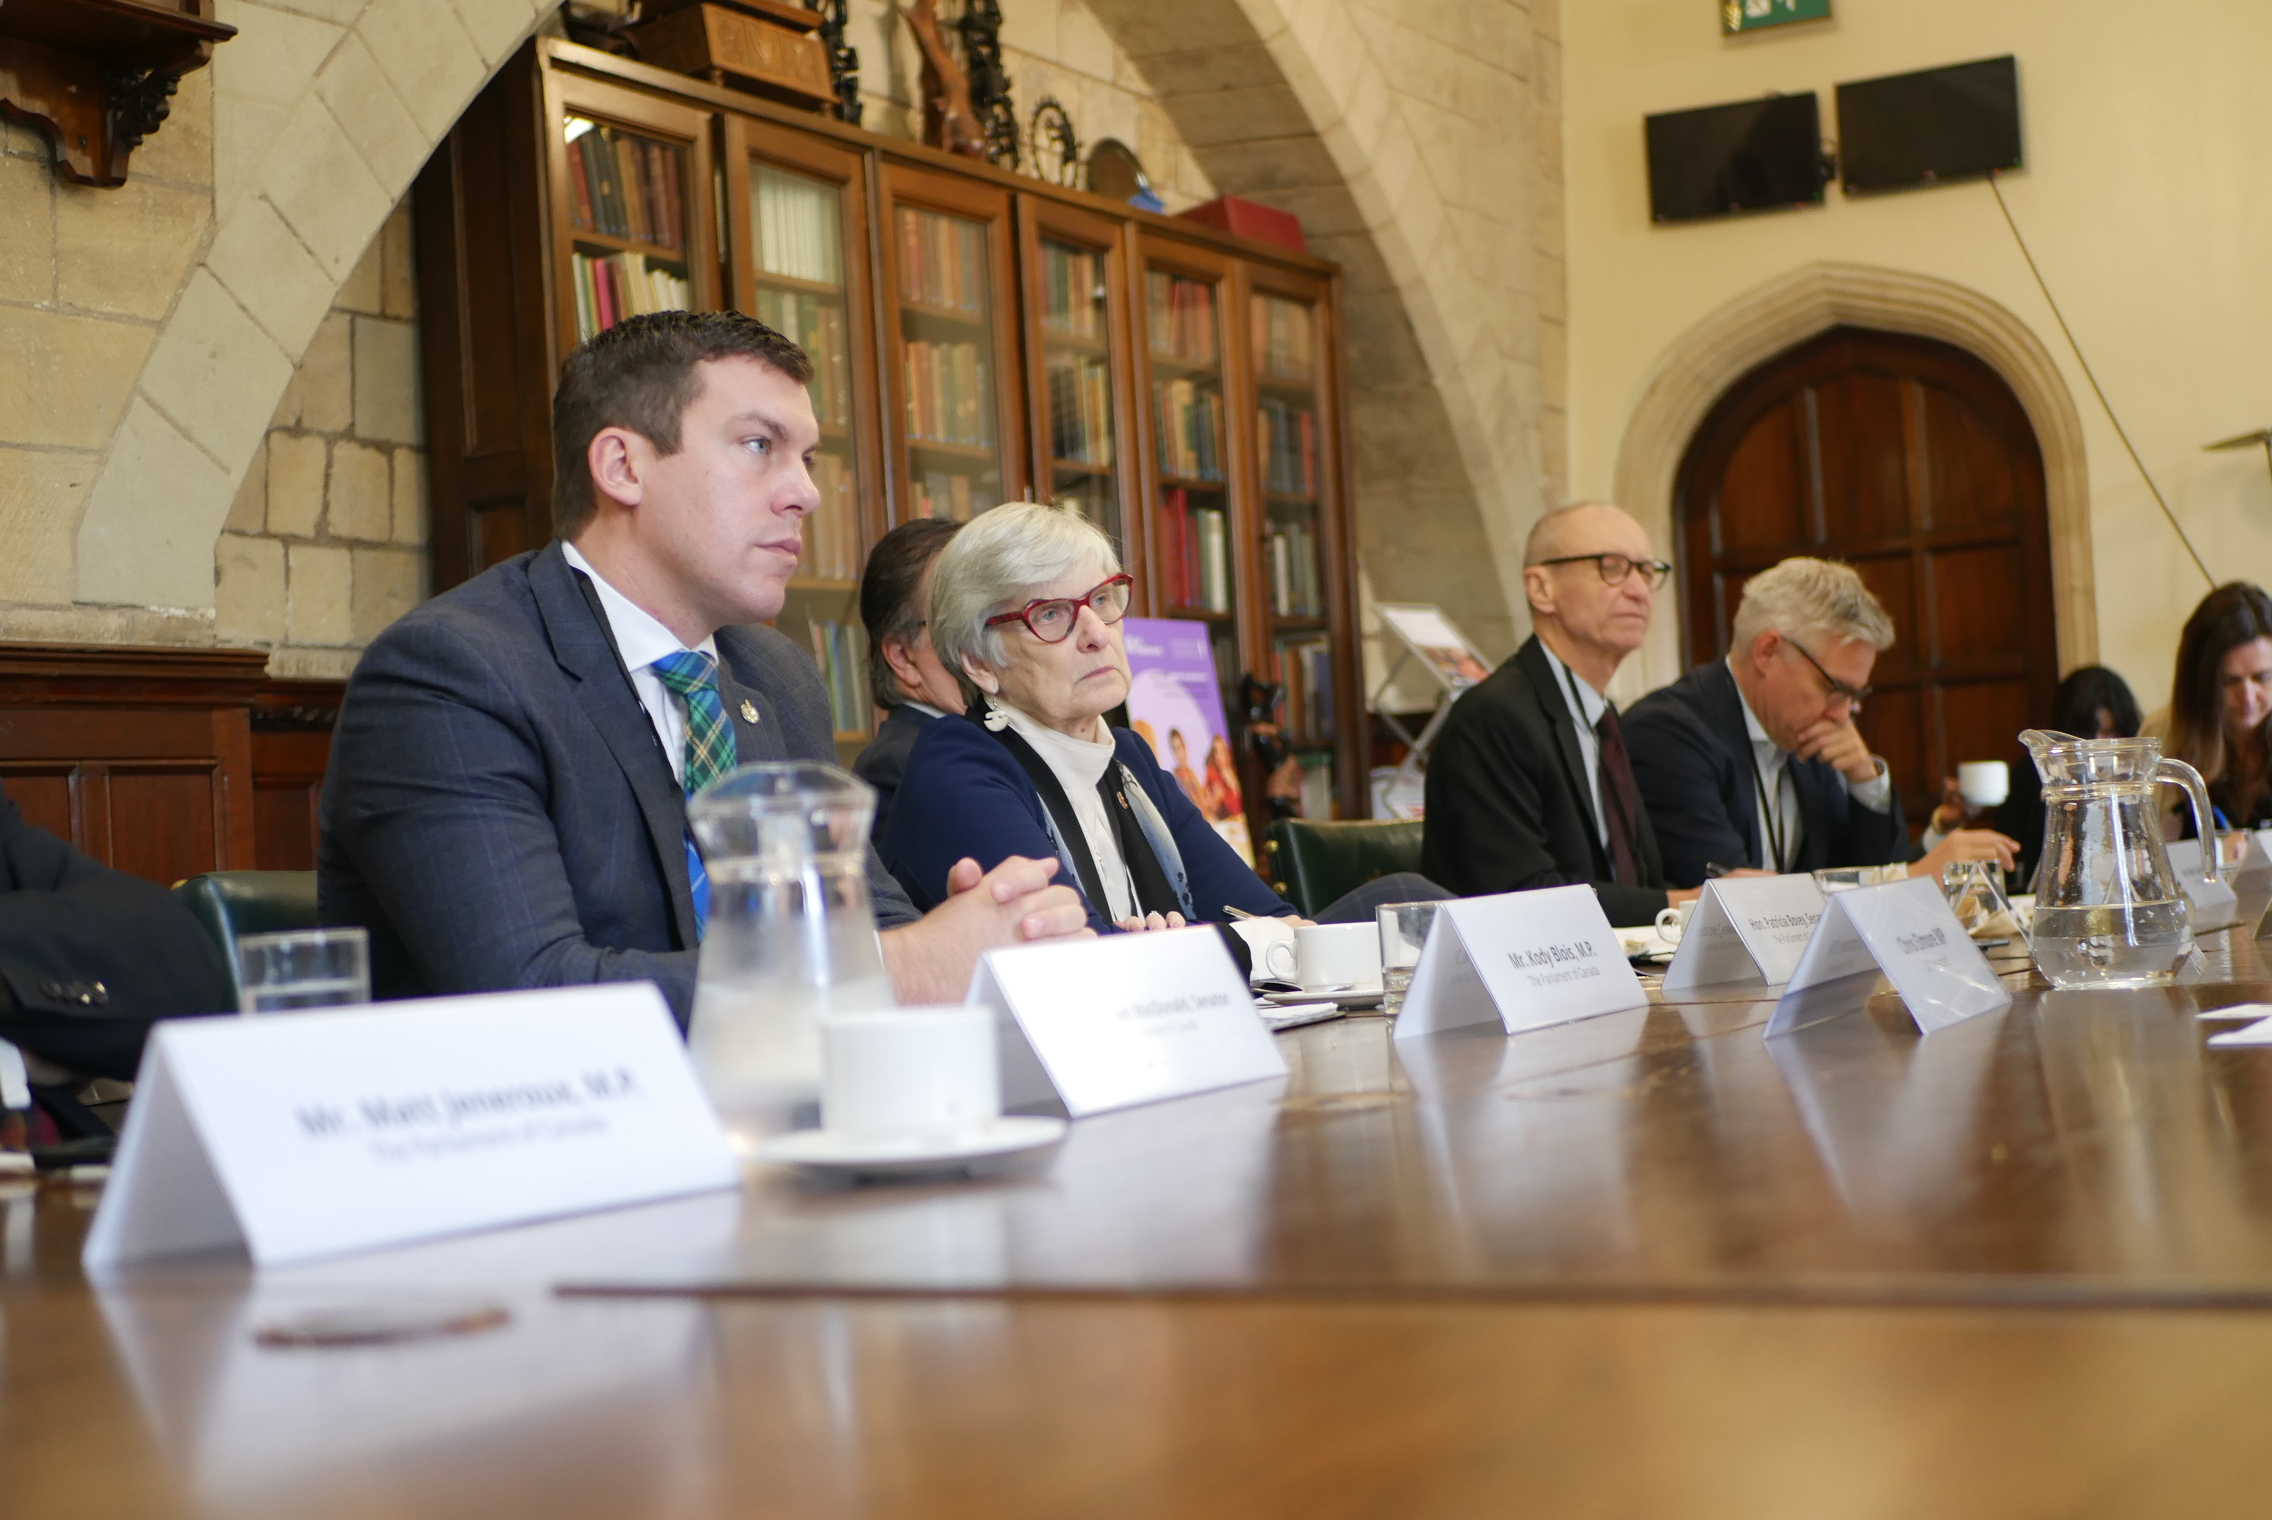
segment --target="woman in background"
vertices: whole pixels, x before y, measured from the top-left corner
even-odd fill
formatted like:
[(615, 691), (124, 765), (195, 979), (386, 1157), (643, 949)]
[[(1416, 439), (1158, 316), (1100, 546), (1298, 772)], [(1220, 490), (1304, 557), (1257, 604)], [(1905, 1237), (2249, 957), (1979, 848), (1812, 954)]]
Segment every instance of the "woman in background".
[[(2141, 731), (2140, 709), (2130, 688), (2118, 673), (2095, 664), (2072, 671), (2056, 688), (2047, 729), (2084, 738), (2131, 738)], [(2029, 767), (2016, 768), (2009, 797), (1994, 813), (1994, 828), (2020, 843), (2012, 879), (2022, 884), (2013, 890), (2030, 890), (2041, 851), (2045, 822), (2040, 782)], [(1931, 817), (1925, 839), (1927, 848), (1954, 828), (1979, 826), (1978, 812), (1965, 806), (1954, 777), (1944, 779), (1943, 800)]]
[[(2272, 595), (2253, 583), (2235, 581), (2216, 588), (2202, 600), (2184, 626), (2177, 653), (2170, 706), (2149, 720), (2142, 732), (2163, 739), (2164, 755), (2191, 763), (2204, 776), (2220, 830), (2256, 828), (2272, 822), (2272, 747), (2268, 747), (2268, 725), (2272, 725)], [(2172, 793), (2179, 839), (2193, 836), (2191, 809), (2177, 805)]]

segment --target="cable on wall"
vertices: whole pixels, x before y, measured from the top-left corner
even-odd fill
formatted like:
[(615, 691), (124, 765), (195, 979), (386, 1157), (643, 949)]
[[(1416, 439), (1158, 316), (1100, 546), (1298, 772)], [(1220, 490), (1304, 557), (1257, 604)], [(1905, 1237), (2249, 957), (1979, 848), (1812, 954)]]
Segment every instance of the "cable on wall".
[(2085, 376), (2162, 513), (2211, 588), (2218, 584), (2158, 487), (2115, 412), (2031, 253), (2001, 192), (1999, 173), (1991, 171), (1987, 177), (1995, 199), (2028, 267), (2076, 357)]

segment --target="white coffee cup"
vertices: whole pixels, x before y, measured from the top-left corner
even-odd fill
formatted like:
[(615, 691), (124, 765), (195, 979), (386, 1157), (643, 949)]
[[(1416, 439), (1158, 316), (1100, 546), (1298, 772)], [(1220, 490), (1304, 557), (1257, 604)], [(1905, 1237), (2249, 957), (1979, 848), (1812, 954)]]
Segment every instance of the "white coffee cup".
[(1259, 916), (1232, 920), (1230, 927), (1247, 943), (1255, 977), (1290, 981), (1294, 979), (1298, 960), (1294, 924), (1290, 919), (1276, 916)]
[(969, 1132), (1000, 1116), (1001, 1106), (994, 1014), (988, 1008), (940, 1005), (836, 1013), (820, 1020), (823, 1062), (822, 1121), (825, 1129), (851, 1137)]
[(1669, 906), (1659, 912), (1655, 919), (1655, 929), (1659, 936), (1669, 942), (1677, 943), (1681, 939), (1692, 916), (1697, 899), (1692, 899), (1681, 904)]
[(1976, 809), (1998, 806), (2008, 800), (2010, 787), (2009, 765), (2004, 761), (1962, 762), (1958, 767), (1958, 782), (1959, 792), (1967, 804)]
[(1379, 932), (1375, 922), (1354, 924), (1312, 925), (1296, 929), (1297, 968), (1296, 979), (1305, 991), (1345, 985), (1356, 991), (1378, 991), (1383, 987)]

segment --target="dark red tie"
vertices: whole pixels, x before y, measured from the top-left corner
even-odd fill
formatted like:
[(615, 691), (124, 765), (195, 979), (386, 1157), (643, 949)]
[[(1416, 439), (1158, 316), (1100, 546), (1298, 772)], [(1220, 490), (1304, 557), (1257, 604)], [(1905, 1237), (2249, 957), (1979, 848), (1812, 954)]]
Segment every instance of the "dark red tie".
[(1599, 742), (1599, 781), (1615, 883), (1636, 886), (1643, 884), (1635, 840), (1641, 803), (1615, 707), (1606, 707), (1596, 729)]

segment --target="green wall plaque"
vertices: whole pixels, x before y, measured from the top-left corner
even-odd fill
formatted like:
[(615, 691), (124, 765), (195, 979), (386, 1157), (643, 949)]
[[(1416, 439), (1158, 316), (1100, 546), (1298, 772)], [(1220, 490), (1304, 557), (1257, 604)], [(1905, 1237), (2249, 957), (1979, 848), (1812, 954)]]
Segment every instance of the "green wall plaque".
[(1723, 0), (1720, 7), (1724, 34), (1733, 35), (1800, 21), (1827, 19), (1831, 14), (1831, 0)]

